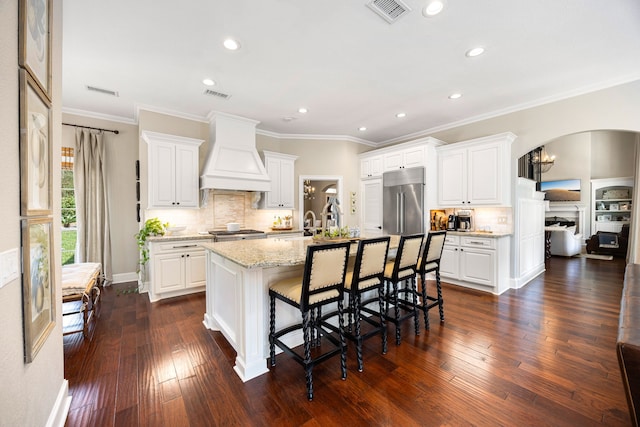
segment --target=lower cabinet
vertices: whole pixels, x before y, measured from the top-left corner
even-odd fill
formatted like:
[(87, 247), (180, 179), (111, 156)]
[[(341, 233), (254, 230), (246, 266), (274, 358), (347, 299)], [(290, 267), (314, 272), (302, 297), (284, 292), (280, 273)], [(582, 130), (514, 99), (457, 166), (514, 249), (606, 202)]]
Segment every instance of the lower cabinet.
[(210, 243), (210, 239), (204, 240), (185, 240), (165, 242), (150, 242), (149, 246), (150, 252), (150, 257), (148, 269), (149, 279), (149, 299), (153, 302), (165, 298), (188, 294), (205, 290), (206, 280), (206, 264), (204, 248), (200, 247), (199, 243)]
[(448, 234), (444, 246), (441, 259), (440, 274), (445, 281), (458, 285), (499, 294), (509, 288), (509, 237), (484, 237), (453, 235)]

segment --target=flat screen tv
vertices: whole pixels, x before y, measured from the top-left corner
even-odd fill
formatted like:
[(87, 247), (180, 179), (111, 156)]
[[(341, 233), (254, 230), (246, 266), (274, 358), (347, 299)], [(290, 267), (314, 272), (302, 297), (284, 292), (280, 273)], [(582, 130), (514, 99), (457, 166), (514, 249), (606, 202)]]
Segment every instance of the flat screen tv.
[(568, 180), (545, 181), (540, 183), (540, 191), (545, 192), (545, 200), (554, 201), (580, 201), (580, 179), (570, 179)]

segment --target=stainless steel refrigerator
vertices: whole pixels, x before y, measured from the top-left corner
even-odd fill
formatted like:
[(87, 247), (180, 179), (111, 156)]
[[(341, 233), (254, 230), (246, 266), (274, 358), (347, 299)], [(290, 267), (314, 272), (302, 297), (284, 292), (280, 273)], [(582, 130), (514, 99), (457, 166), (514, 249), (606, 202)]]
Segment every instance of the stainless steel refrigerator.
[(387, 172), (383, 173), (383, 230), (384, 234), (406, 235), (424, 232), (424, 202), (425, 170), (423, 166)]

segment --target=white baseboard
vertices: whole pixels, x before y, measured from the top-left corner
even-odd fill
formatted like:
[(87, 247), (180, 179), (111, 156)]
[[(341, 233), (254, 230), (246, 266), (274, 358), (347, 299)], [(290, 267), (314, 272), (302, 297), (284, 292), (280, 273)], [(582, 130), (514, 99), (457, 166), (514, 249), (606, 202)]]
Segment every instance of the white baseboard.
[(65, 378), (62, 383), (57, 397), (53, 407), (47, 420), (46, 427), (64, 427), (68, 414), (72, 398), (73, 397), (69, 395), (68, 382)]
[(113, 274), (113, 284), (123, 283), (128, 282), (137, 282), (138, 278), (138, 274), (136, 272), (133, 272), (129, 273), (125, 273)]

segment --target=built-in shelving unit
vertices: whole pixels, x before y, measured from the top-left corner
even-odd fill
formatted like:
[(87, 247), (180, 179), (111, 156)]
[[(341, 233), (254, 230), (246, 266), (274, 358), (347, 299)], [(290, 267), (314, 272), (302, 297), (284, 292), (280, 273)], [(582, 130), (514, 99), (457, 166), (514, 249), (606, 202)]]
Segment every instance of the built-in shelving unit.
[(592, 211), (592, 233), (595, 234), (599, 231), (616, 232), (620, 232), (623, 225), (630, 222), (632, 211), (633, 177), (625, 177), (623, 178), (595, 179), (591, 181), (591, 185), (592, 195), (591, 199)]

